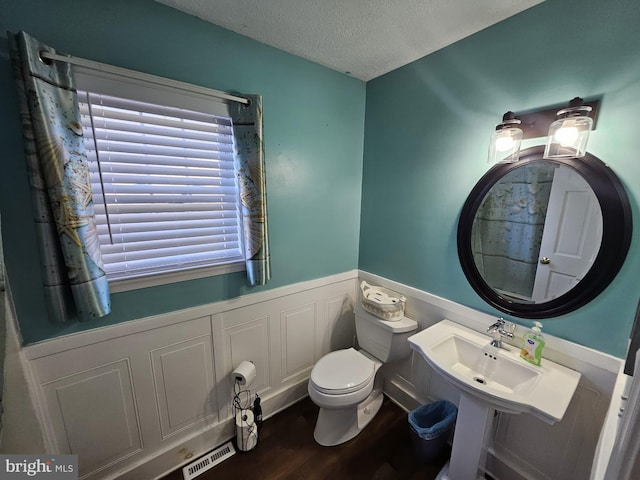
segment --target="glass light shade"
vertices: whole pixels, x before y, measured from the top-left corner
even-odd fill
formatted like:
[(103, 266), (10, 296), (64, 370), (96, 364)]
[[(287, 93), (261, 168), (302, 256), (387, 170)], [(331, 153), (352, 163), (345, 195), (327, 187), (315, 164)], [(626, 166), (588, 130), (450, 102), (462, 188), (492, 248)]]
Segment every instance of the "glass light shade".
[(580, 158), (585, 156), (589, 136), (593, 126), (593, 121), (588, 115), (592, 107), (579, 105), (581, 106), (572, 106), (558, 112), (558, 119), (552, 123), (549, 129), (547, 143), (543, 157), (548, 159), (573, 157)]
[(489, 148), (488, 163), (492, 164), (499, 163), (509, 163), (516, 162), (519, 158), (520, 147), (522, 139), (523, 133), (520, 128), (513, 126), (507, 126), (500, 128), (502, 124), (496, 128), (492, 135)]

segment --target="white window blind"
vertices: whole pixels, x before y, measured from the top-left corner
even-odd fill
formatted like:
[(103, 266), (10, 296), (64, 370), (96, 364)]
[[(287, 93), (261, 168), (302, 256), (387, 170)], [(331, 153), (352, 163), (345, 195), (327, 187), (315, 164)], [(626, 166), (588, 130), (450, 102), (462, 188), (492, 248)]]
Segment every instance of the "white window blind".
[(101, 250), (107, 274), (113, 280), (242, 261), (241, 226), (239, 214), (239, 198), (233, 152), (232, 119), (201, 112), (138, 101), (106, 94), (78, 91), (79, 99)]

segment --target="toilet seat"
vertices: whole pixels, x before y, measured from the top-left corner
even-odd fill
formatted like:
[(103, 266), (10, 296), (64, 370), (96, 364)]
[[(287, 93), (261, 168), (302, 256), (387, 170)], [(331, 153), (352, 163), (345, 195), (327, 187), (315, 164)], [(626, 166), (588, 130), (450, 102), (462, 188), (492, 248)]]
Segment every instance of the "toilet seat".
[(310, 381), (315, 389), (319, 392), (330, 395), (340, 395), (355, 392), (365, 387), (372, 382), (376, 370), (374, 362), (353, 348), (341, 350), (335, 351), (326, 355), (319, 360), (312, 369)]

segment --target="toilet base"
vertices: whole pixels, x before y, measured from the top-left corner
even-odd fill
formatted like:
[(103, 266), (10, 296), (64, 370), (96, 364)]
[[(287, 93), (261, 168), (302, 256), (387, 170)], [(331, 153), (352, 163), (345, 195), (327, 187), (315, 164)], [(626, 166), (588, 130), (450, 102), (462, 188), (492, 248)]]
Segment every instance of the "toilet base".
[(378, 412), (383, 402), (383, 395), (381, 389), (375, 388), (364, 401), (357, 405), (349, 408), (333, 409), (320, 408), (314, 432), (314, 438), (319, 445), (326, 446), (333, 446), (341, 444), (357, 436), (368, 424)]

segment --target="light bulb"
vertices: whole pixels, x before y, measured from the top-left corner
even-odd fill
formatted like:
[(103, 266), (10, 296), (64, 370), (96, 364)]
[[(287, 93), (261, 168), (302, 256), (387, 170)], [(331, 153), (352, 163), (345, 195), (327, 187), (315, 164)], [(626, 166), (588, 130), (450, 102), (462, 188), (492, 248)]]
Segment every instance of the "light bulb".
[(510, 134), (503, 136), (499, 136), (496, 140), (496, 150), (500, 152), (504, 152), (512, 149), (514, 145), (514, 140)]
[(559, 143), (563, 147), (570, 147), (574, 145), (579, 136), (579, 131), (577, 127), (576, 122), (574, 118), (568, 118), (563, 121), (562, 125), (555, 133), (555, 141)]
[(521, 121), (515, 118), (514, 112), (508, 112), (504, 114), (502, 123), (498, 124), (492, 134), (489, 147), (488, 163), (493, 164), (500, 162), (516, 162), (519, 157), (519, 153), (523, 132), (520, 126)]
[(577, 139), (579, 135), (578, 129), (575, 127), (563, 127), (556, 132), (555, 137), (562, 147), (568, 147), (573, 145)]
[(558, 111), (557, 115), (559, 118), (550, 125), (547, 144), (545, 149), (544, 158), (550, 159), (571, 157), (580, 158), (584, 157), (586, 153), (586, 147), (591, 129), (593, 125), (593, 120), (588, 115), (592, 107), (584, 105), (582, 98), (576, 97), (569, 104), (568, 108)]

